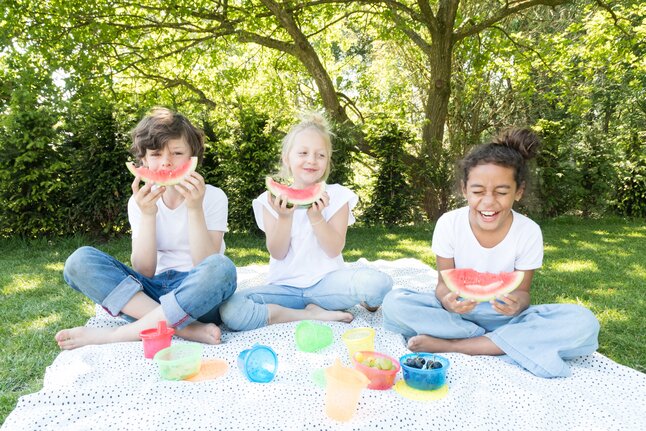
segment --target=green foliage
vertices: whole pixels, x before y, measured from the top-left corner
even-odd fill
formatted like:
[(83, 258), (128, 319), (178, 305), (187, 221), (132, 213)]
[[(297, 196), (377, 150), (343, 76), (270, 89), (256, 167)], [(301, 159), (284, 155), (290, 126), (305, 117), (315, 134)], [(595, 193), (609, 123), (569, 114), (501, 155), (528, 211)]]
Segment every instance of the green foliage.
[(413, 213), (416, 203), (414, 194), (411, 189), (409, 177), (410, 175), (408, 167), (404, 160), (406, 153), (405, 149), (413, 143), (413, 135), (392, 119), (381, 117), (372, 121), (365, 131), (366, 142), (373, 150), (377, 158), (377, 173), (374, 179), (370, 195), (369, 203), (363, 218), (368, 225), (383, 224), (390, 226), (407, 223), (413, 220)]
[(67, 165), (61, 152), (61, 134), (58, 128), (59, 116), (57, 109), (60, 103), (56, 89), (49, 78), (46, 71), (31, 66), (24, 57), (20, 63), (11, 65), (17, 71), (11, 79), (11, 86), (15, 88), (0, 118), (0, 201), (2, 208), (0, 214), (1, 236), (18, 235), (26, 237), (35, 237), (48, 233), (60, 234), (65, 232), (69, 224), (65, 214), (59, 211), (59, 204), (67, 199), (64, 175)]
[(68, 202), (61, 203), (61, 212), (65, 213), (70, 221), (70, 233), (85, 233), (96, 237), (113, 235), (125, 232), (129, 227), (127, 217), (127, 202), (132, 193), (130, 186), (133, 178), (123, 164), (132, 157), (128, 153), (130, 138), (123, 130), (128, 126), (117, 123), (114, 104), (101, 98), (102, 93), (97, 90), (93, 98), (80, 91), (71, 102), (66, 119), (66, 149), (69, 153), (69, 170), (66, 175), (70, 198)]
[(224, 181), (221, 186), (229, 198), (229, 229), (236, 231), (257, 231), (257, 227), (253, 213), (251, 202), (265, 190), (265, 177), (276, 171), (280, 153), (279, 144), (279, 137), (275, 131), (267, 115), (257, 112), (252, 108), (244, 107), (239, 112), (239, 121), (237, 127), (232, 136), (230, 144), (218, 146), (223, 162), (220, 166), (224, 173)]
[(563, 144), (571, 131), (561, 122), (556, 121), (540, 120), (535, 128), (542, 138), (542, 145), (537, 160), (539, 180), (538, 193), (541, 207), (540, 212), (549, 217), (554, 217), (566, 213), (575, 208), (579, 197), (582, 193), (580, 186), (580, 175), (572, 155), (570, 148)]
[(333, 138), (332, 136), (333, 152), (331, 160), (332, 168), (327, 183), (331, 184), (336, 183), (351, 187), (353, 183), (352, 153), (356, 143), (356, 138), (358, 131), (355, 126), (348, 124), (339, 124), (333, 123), (332, 128)]
[(639, 139), (637, 134), (635, 133), (628, 150), (628, 159), (617, 163), (618, 170), (620, 174), (618, 181), (618, 186), (616, 191), (615, 204), (617, 211), (621, 214), (636, 217), (646, 217), (646, 144), (643, 139)]

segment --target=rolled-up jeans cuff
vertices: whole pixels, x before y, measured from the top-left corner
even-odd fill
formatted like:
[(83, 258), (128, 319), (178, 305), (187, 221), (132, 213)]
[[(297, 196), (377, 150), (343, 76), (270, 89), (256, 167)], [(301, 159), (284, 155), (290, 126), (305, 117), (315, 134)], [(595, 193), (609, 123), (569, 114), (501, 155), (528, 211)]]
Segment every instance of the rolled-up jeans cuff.
[(120, 315), (123, 308), (132, 298), (136, 293), (143, 290), (141, 285), (133, 276), (128, 276), (111, 291), (104, 299), (101, 304), (104, 309), (113, 316), (115, 317)]
[(174, 292), (170, 292), (159, 298), (161, 306), (167, 321), (170, 322), (172, 327), (176, 329), (182, 329), (196, 320), (182, 309), (178, 303)]

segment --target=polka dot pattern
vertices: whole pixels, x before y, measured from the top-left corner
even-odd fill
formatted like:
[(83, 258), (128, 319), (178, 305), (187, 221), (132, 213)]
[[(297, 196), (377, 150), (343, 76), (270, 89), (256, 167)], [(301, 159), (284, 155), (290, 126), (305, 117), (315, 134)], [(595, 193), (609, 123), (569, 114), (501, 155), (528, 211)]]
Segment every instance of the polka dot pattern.
[[(405, 398), (393, 389), (384, 391), (363, 390), (355, 417), (347, 423), (336, 423), (324, 414), (324, 390), (312, 381), (312, 371), (331, 365), (337, 356), (348, 366), (350, 361), (341, 339), (342, 333), (353, 327), (370, 326), (376, 328), (375, 349), (397, 358), (408, 353), (402, 336), (383, 330), (381, 311), (370, 313), (358, 306), (350, 310), (356, 317), (352, 323), (325, 323), (333, 329), (335, 339), (332, 345), (317, 353), (299, 352), (294, 340), (295, 321), (242, 333), (223, 332), (223, 344), (216, 346), (205, 346), (203, 360), (220, 358), (228, 363), (228, 372), (217, 379), (195, 382), (161, 380), (155, 362), (144, 358), (141, 342), (93, 346), (61, 352), (46, 371), (42, 390), (22, 397), (3, 425), (1, 430), (277, 430), (397, 430), (420, 429), (447, 430), (646, 430), (646, 375), (595, 354), (571, 361), (572, 376), (568, 378), (541, 379), (500, 358), (446, 354), (452, 363), (447, 377), (448, 394), (440, 399), (421, 402)], [(256, 343), (268, 345), (278, 354), (278, 371), (275, 379), (269, 384), (251, 383), (244, 378), (237, 367), (237, 354)], [(436, 284), (436, 272), (417, 260), (404, 259), (396, 261), (356, 262), (350, 265), (369, 265), (389, 273), (395, 280), (396, 286), (427, 290)], [(261, 284), (266, 273), (266, 265), (238, 268), (240, 289)], [(97, 307), (97, 313), (86, 325), (94, 327), (109, 327), (125, 324)], [(175, 336), (173, 343), (185, 342)]]

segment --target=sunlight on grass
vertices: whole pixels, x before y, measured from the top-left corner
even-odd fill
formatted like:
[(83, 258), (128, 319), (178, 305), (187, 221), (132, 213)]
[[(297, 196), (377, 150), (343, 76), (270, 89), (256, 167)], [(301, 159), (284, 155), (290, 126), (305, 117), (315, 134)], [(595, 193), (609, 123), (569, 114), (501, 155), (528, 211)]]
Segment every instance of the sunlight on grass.
[(55, 325), (59, 323), (64, 320), (63, 316), (59, 313), (52, 313), (52, 314), (38, 318), (35, 318), (28, 321), (20, 327), (20, 331), (28, 330), (35, 331), (43, 330), (47, 330), (49, 325)]
[(58, 263), (52, 264), (47, 264), (44, 266), (46, 270), (47, 269), (53, 271), (62, 272), (64, 268), (64, 263), (62, 262)]
[(629, 320), (624, 311), (615, 309), (607, 308), (599, 312), (595, 313), (595, 315), (599, 321), (602, 327), (606, 324), (612, 322), (628, 322)]
[(35, 290), (41, 288), (44, 282), (45, 278), (44, 276), (35, 276), (32, 274), (28, 275), (21, 274), (11, 276), (11, 281), (6, 284), (2, 286), (2, 293), (7, 295), (26, 291)]
[(568, 260), (566, 261), (553, 263), (550, 267), (554, 270), (562, 272), (568, 272), (599, 271), (597, 263), (587, 260)]

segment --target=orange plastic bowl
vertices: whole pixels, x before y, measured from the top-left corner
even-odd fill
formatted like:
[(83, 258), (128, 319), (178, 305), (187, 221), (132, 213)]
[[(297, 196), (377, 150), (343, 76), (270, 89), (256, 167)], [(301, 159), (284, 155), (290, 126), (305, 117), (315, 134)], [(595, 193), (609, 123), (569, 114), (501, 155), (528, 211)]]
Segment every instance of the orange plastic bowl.
[[(353, 355), (352, 360), (354, 367), (365, 375), (370, 380), (369, 389), (381, 390), (385, 390), (389, 389), (393, 386), (395, 378), (400, 369), (400, 365), (397, 360), (387, 355), (378, 352), (370, 351), (358, 351)], [(389, 370), (383, 370), (376, 367), (366, 366), (357, 359), (358, 357), (364, 361), (373, 358), (376, 360), (382, 358), (390, 360), (393, 366), (393, 368)]]

